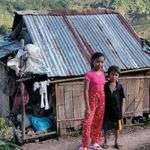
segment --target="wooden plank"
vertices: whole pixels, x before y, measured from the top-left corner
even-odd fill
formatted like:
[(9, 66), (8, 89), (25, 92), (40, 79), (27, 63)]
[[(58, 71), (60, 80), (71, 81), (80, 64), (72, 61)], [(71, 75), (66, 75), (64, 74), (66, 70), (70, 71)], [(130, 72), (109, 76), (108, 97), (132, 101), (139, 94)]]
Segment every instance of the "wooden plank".
[(124, 101), (123, 102), (123, 116), (127, 115), (125, 114), (126, 112), (125, 113), (126, 109), (126, 105), (127, 95), (127, 80), (124, 79), (122, 80), (121, 81), (123, 85), (125, 96), (126, 97)]
[(85, 105), (84, 92), (84, 85), (83, 85), (81, 86), (80, 87), (80, 97), (79, 97), (81, 104), (80, 102), (81, 106), (80, 105), (81, 108), (81, 116), (79, 117), (84, 118), (85, 114)]
[(123, 111), (122, 109), (123, 115), (124, 116), (125, 115), (126, 103), (127, 96), (126, 92), (127, 94), (126, 90), (127, 92), (126, 88), (127, 84), (126, 86), (127, 82), (127, 80), (122, 80), (124, 91), (125, 97), (126, 97), (123, 102), (123, 109), (122, 107)]
[(65, 112), (65, 108), (64, 107), (66, 106), (62, 105), (60, 105), (56, 108), (58, 108), (58, 115), (57, 120), (61, 120), (66, 119)]
[[(65, 115), (64, 104), (64, 90), (63, 86), (59, 86), (58, 84), (55, 84), (55, 88), (56, 98), (56, 110), (57, 120), (58, 120), (62, 119), (65, 119)], [(60, 135), (59, 131), (60, 133), (60, 123), (59, 125), (58, 121), (57, 122), (57, 131)]]
[(134, 91), (133, 91), (131, 86), (132, 82), (132, 80), (127, 80), (126, 83), (126, 94), (127, 92), (126, 97), (126, 102), (125, 115), (127, 116), (128, 114), (132, 115), (130, 114), (134, 113)]
[(56, 104), (57, 106), (62, 105), (65, 103), (64, 100), (64, 86), (62, 86), (58, 85), (56, 91)]
[(64, 100), (64, 87), (62, 86), (57, 85), (55, 86), (56, 94), (56, 102), (57, 116), (57, 120), (64, 119), (65, 119), (65, 115), (64, 104), (65, 103)]
[(136, 87), (137, 87), (135, 93), (135, 116), (142, 116), (143, 112), (143, 90), (144, 80), (142, 79), (141, 79), (137, 80), (136, 84), (137, 82)]
[(150, 107), (149, 103), (150, 99), (150, 87), (149, 89), (150, 83), (149, 76), (146, 76), (146, 78), (139, 76), (139, 77), (137, 76), (136, 78), (134, 77), (121, 78), (122, 83), (123, 81), (124, 89), (126, 94), (126, 98), (124, 106), (125, 113), (124, 114), (125, 116), (132, 115), (132, 116), (137, 115), (143, 115), (141, 114), (145, 111), (149, 112)]
[(134, 115), (135, 103), (134, 98), (134, 94), (127, 94), (126, 106), (125, 111), (125, 116), (132, 115), (130, 114)]
[[(127, 86), (126, 88), (127, 84), (127, 80), (121, 80), (122, 85), (123, 85), (125, 97), (128, 95), (126, 94), (127, 92), (126, 93), (127, 89), (126, 90)], [(123, 102), (123, 113), (125, 112), (126, 102), (125, 104), (126, 100), (126, 98)]]
[(144, 96), (143, 107), (143, 111), (146, 112), (150, 112), (150, 80), (149, 79), (145, 79), (144, 82), (144, 89), (143, 93), (144, 91)]
[(65, 100), (65, 110), (66, 118), (68, 118), (69, 119), (74, 117), (73, 108), (72, 93), (72, 84), (71, 86), (69, 85), (65, 85), (65, 96), (64, 94)]
[[(82, 101), (84, 100), (80, 99), (80, 95), (83, 93), (80, 93), (84, 91), (81, 89), (81, 84), (77, 84), (79, 85), (74, 85), (73, 88), (73, 96), (74, 110), (74, 119), (79, 118), (83, 118), (81, 117), (82, 115), (82, 106), (81, 108), (82, 105)], [(77, 121), (74, 121), (74, 126), (75, 130), (79, 129), (81, 125), (81, 122)]]
[(135, 115), (133, 116), (142, 116), (143, 114), (143, 102), (141, 101), (137, 101), (139, 102), (135, 102)]
[(66, 119), (62, 120), (63, 119), (60, 120), (56, 120), (59, 122), (74, 121), (81, 121), (85, 118), (74, 118), (70, 119)]
[(146, 76), (134, 76), (124, 77), (120, 77), (121, 80), (125, 80), (134, 79), (150, 79), (150, 76), (148, 75)]
[(50, 132), (44, 133), (33, 135), (32, 136), (26, 135), (26, 136), (25, 140), (36, 139), (37, 138), (44, 137), (52, 135), (56, 135), (58, 133), (56, 131), (52, 131)]
[(70, 86), (82, 84), (81, 85), (85, 84), (84, 83), (83, 79), (82, 81), (78, 81), (72, 82), (74, 81), (71, 82), (59, 83), (59, 86), (66, 86), (69, 85), (67, 86), (71, 85)]
[[(73, 107), (72, 92), (72, 85), (65, 85), (64, 89), (65, 87), (65, 96), (64, 94), (65, 100), (65, 113), (66, 119), (70, 119), (74, 117)], [(66, 124), (67, 128), (71, 127), (72, 126), (72, 122), (67, 122)]]

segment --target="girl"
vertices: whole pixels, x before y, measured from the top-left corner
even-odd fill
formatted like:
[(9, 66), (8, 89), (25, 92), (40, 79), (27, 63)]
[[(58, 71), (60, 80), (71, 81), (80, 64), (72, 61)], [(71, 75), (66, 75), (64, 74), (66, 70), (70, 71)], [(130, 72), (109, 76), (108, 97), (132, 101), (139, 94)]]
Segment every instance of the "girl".
[(104, 104), (104, 98), (105, 100), (104, 93), (104, 88), (105, 78), (103, 70), (105, 59), (104, 55), (101, 53), (98, 52), (94, 53), (91, 59), (91, 70), (86, 73), (85, 76), (84, 96), (85, 100), (86, 107), (86, 111), (85, 118), (83, 124), (82, 146), (81, 148), (80, 146), (80, 150), (88, 150), (88, 148), (90, 137), (92, 145), (91, 148), (97, 150), (101, 149), (100, 144), (99, 146), (101, 135), (100, 130), (101, 130), (103, 122)]
[(110, 66), (108, 70), (108, 76), (109, 80), (105, 85), (105, 91), (106, 103), (105, 107), (104, 124), (104, 143), (103, 148), (108, 149), (107, 140), (106, 136), (108, 131), (114, 129), (115, 133), (115, 139), (114, 148), (119, 149), (120, 147), (117, 140), (118, 138), (119, 130), (123, 129), (122, 128), (121, 123), (122, 115), (122, 111), (123, 99), (125, 98), (124, 91), (123, 87), (122, 86), (118, 81), (119, 76), (120, 72), (120, 69), (116, 66)]

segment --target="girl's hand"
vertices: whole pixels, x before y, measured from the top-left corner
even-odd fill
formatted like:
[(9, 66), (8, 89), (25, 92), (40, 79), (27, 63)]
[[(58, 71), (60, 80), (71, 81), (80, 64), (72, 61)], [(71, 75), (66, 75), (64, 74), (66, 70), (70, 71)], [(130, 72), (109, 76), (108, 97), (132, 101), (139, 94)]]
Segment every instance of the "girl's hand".
[(88, 94), (89, 90), (89, 83), (91, 83), (87, 80), (85, 80), (84, 83), (84, 96), (86, 109), (85, 111), (85, 115), (88, 115), (90, 112), (89, 97), (89, 92)]
[(90, 110), (91, 112), (89, 105), (86, 109), (86, 115), (90, 114)]

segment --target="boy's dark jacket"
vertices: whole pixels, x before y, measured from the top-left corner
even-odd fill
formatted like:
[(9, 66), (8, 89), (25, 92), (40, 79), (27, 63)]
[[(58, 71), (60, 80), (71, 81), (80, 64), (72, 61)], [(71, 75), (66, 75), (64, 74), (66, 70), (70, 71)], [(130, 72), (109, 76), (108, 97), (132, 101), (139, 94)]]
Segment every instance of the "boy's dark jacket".
[(124, 91), (123, 87), (121, 83), (117, 82), (116, 87), (116, 88), (113, 92), (112, 94), (109, 87), (110, 82), (109, 81), (105, 84), (104, 88), (105, 94), (105, 110), (104, 119), (106, 120), (108, 119), (113, 121), (120, 120), (122, 117), (122, 112), (123, 98), (125, 98)]

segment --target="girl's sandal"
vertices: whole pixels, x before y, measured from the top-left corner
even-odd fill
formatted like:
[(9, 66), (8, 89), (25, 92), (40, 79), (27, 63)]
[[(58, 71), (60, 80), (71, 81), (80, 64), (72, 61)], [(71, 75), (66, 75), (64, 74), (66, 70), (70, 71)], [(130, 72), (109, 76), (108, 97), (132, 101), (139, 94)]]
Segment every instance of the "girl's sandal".
[[(81, 147), (80, 146), (79, 150), (85, 150), (85, 148)], [(86, 148), (87, 150), (89, 149), (87, 148)]]
[(89, 147), (91, 148), (89, 149), (94, 150), (102, 150), (102, 147), (99, 145), (93, 145)]

